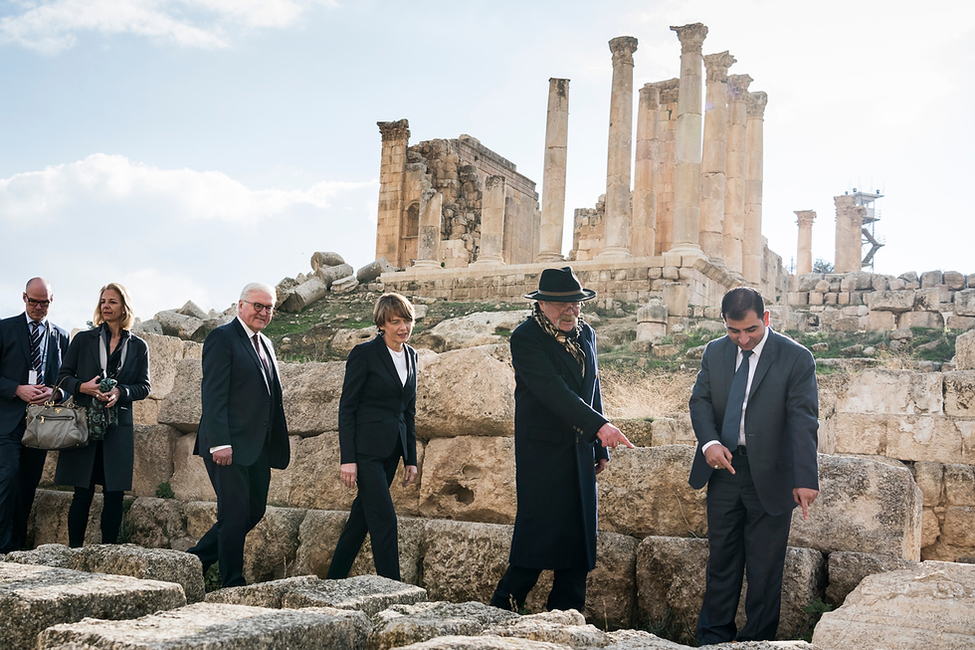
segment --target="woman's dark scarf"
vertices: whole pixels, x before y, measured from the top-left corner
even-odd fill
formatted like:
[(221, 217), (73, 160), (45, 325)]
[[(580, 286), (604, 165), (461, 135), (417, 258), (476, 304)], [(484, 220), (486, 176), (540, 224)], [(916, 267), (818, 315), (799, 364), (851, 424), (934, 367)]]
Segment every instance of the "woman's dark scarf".
[(544, 332), (554, 337), (576, 360), (579, 364), (583, 378), (585, 375), (585, 354), (580, 342), (581, 330), (581, 324), (584, 322), (581, 313), (577, 320), (577, 323), (573, 329), (567, 332), (558, 329), (548, 318), (542, 311), (538, 302), (535, 302), (533, 310), (533, 317)]
[[(99, 354), (103, 377), (98, 388), (102, 392), (108, 392), (117, 386), (117, 376), (124, 362), (127, 348), (129, 334), (128, 330), (122, 329), (120, 335), (120, 344), (113, 353), (109, 353), (110, 348), (111, 332), (106, 323), (99, 327)], [(89, 441), (104, 441), (107, 430), (118, 423), (117, 403), (111, 407), (106, 407), (104, 403), (96, 399), (92, 399), (87, 411), (88, 417)]]

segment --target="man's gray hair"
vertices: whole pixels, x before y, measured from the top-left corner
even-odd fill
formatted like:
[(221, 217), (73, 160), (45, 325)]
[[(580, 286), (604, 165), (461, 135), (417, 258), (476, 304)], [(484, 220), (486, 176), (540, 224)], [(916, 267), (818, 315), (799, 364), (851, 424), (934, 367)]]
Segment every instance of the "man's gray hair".
[(257, 282), (253, 282), (246, 285), (241, 292), (239, 300), (246, 300), (246, 299), (250, 293), (260, 291), (269, 294), (276, 303), (276, 290), (268, 284)]

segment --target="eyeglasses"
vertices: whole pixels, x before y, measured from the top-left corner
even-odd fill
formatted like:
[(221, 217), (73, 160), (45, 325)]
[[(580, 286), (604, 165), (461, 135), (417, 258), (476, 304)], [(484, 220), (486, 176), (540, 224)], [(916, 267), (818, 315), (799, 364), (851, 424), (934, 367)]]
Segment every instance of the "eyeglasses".
[(581, 302), (579, 301), (573, 302), (561, 303), (561, 305), (558, 309), (559, 312), (562, 313), (571, 309), (577, 310), (581, 309)]
[(267, 305), (260, 303), (253, 302), (245, 300), (241, 301), (251, 305), (255, 311), (259, 313), (267, 310), (268, 314), (272, 313), (274, 308), (273, 305)]
[(51, 300), (36, 300), (29, 297), (25, 297), (26, 301), (29, 305), (34, 306), (49, 307)]

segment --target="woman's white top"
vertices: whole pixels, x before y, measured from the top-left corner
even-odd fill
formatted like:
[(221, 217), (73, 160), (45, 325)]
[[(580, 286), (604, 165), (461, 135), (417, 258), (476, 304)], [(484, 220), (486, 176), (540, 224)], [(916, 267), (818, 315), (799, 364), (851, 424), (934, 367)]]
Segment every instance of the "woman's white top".
[(389, 352), (400, 379), (402, 385), (405, 386), (408, 375), (408, 363), (405, 345), (399, 353), (388, 346), (386, 347)]

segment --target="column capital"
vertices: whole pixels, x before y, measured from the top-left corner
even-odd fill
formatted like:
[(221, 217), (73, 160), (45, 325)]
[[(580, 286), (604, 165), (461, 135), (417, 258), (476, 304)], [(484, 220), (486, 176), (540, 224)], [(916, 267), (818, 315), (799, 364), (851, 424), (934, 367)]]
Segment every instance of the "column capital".
[(682, 46), (682, 53), (700, 53), (706, 36), (708, 32), (708, 28), (702, 23), (694, 23), (681, 26), (671, 26), (670, 29), (676, 32), (678, 38)]
[(707, 81), (727, 82), (728, 77), (728, 68), (737, 61), (727, 50), (720, 53), (704, 55), (704, 62), (707, 74)]
[(748, 93), (747, 102), (747, 114), (748, 118), (763, 118), (768, 99), (767, 93), (761, 91)]
[(402, 119), (397, 121), (381, 122), (377, 122), (383, 141), (394, 140), (408, 140), (410, 136), (409, 124), (408, 119)]
[(635, 37), (627, 36), (621, 36), (613, 38), (609, 42), (609, 47), (613, 55), (613, 67), (620, 65), (626, 65), (633, 66), (633, 60), (632, 55), (637, 49), (638, 41)]
[(749, 86), (753, 80), (748, 74), (741, 74), (739, 75), (729, 75), (727, 79), (728, 83), (729, 101), (743, 101), (747, 95)]
[(799, 210), (794, 212), (797, 216), (797, 225), (802, 226), (807, 225), (811, 226), (816, 218), (816, 212), (812, 210)]
[(660, 99), (660, 89), (658, 85), (653, 83), (647, 83), (639, 90), (640, 98), (640, 104), (645, 106), (650, 109), (655, 109), (658, 107)]

